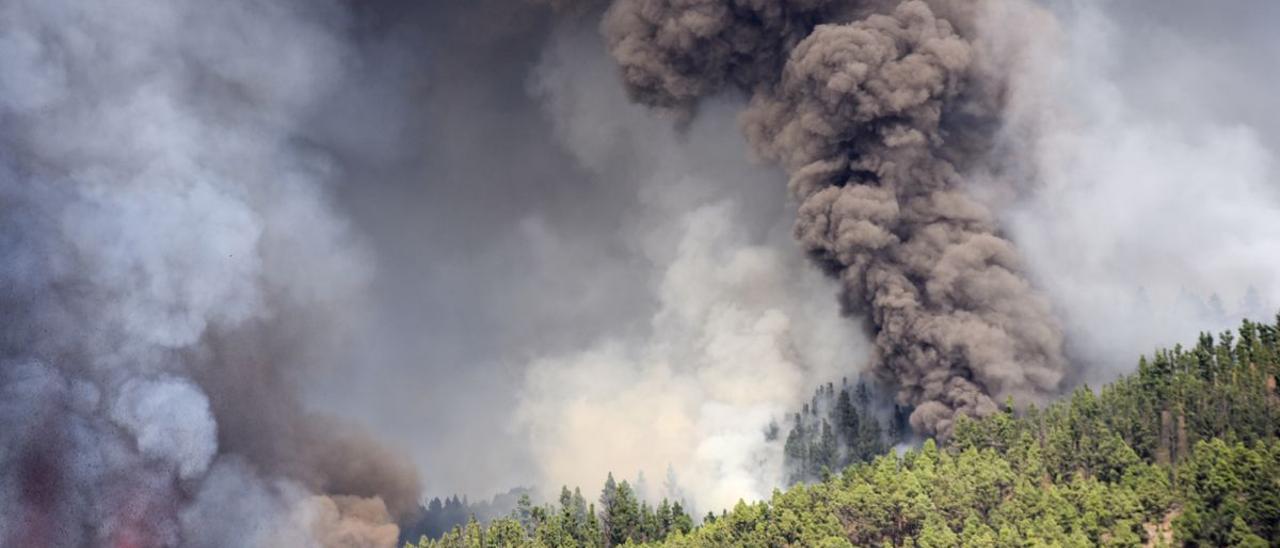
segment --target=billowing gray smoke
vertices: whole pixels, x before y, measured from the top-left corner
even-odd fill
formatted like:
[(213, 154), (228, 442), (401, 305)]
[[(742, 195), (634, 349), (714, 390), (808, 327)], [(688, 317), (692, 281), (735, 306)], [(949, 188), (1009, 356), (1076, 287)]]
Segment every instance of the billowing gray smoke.
[(987, 58), (971, 19), (984, 2), (951, 0), (894, 2), (727, 0), (615, 0), (602, 26), (633, 100), (690, 114), (699, 99), (728, 88), (749, 92), (751, 104), (741, 118), (748, 138), (759, 157), (779, 163), (790, 172), (789, 191), (799, 205), (794, 234), (813, 258), (841, 281), (844, 306), (871, 319), (877, 351), (872, 369), (899, 391), (899, 401), (915, 407), (911, 423), (920, 432), (947, 435), (956, 414), (987, 415), (1007, 396), (1023, 403), (1039, 401), (1056, 392), (1066, 372), (1062, 336), (1047, 303), (1028, 282), (1015, 247), (1001, 233), (989, 208), (966, 192), (965, 177), (971, 173), (998, 173), (989, 157), (1002, 106), (1003, 81), (997, 63)]
[[(1279, 294), (1274, 110), (1260, 109), (1276, 47), (1265, 0), (1241, 3), (1229, 27), (1222, 6), (1185, 0), (1098, 4), (1063, 0), (1065, 34), (1042, 33), (1019, 49), (1017, 32), (1031, 27), (1013, 11), (1030, 1), (618, 0), (600, 33), (512, 0), (4, 0), (0, 13), (0, 546), (280, 546), (393, 544), (393, 518), (416, 501), (416, 474), (354, 425), (316, 415), (324, 407), (409, 444), (437, 496), (466, 491), (474, 500), (543, 473), (544, 488), (598, 485), (608, 471), (659, 478), (672, 463), (697, 504), (709, 509), (770, 492), (781, 450), (758, 436), (770, 420), (862, 355), (862, 337), (836, 318), (833, 282), (819, 279), (778, 225), (792, 222), (770, 181), (782, 170), (746, 166), (731, 119), (750, 97), (746, 131), (759, 154), (792, 172), (802, 245), (845, 286), (845, 304), (876, 329), (879, 371), (921, 409), (921, 428), (944, 430), (956, 409), (979, 413), (1007, 394), (1026, 402), (1053, 391), (1062, 370), (1058, 336), (992, 217), (1014, 230), (1038, 282), (1050, 290), (1078, 349), (1110, 367), (1094, 377), (1104, 381), (1135, 354), (1214, 324), (1162, 304), (1185, 290), (1204, 296), (1258, 287), (1258, 313), (1272, 313)], [(1038, 178), (1029, 206), (982, 205), (972, 187), (1015, 186), (1009, 168)], [(681, 142), (664, 121), (626, 102), (603, 46), (611, 48), (637, 101), (691, 115)], [(581, 15), (602, 8), (605, 0), (541, 0)], [(1168, 18), (1164, 40), (1129, 30)], [(1036, 65), (1009, 86), (1010, 61)], [(1222, 28), (1255, 36), (1223, 45)], [(1132, 13), (1113, 24), (1102, 10)]]
[(338, 6), (323, 2), (14, 0), (0, 6), (0, 318), (0, 546), (385, 546), (394, 544), (398, 530), (390, 518), (417, 503), (417, 473), (352, 427), (305, 412), (293, 389), (305, 362), (300, 348), (341, 331), (340, 322), (325, 322), (357, 298), (368, 272), (362, 254), (326, 201), (326, 160), (296, 139), (295, 129), (344, 62), (344, 50), (333, 36)]

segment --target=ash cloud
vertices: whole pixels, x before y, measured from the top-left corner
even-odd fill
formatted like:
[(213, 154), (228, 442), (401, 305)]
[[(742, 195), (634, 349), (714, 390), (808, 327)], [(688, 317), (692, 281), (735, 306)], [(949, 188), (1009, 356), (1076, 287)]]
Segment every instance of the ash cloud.
[(798, 2), (726, 2), (713, 0), (689, 2), (615, 2), (608, 11), (602, 24), (610, 52), (617, 61), (630, 96), (641, 103), (663, 107), (689, 109), (700, 99), (732, 87), (751, 89), (774, 81), (791, 49), (809, 34), (814, 25), (828, 17), (827, 12), (838, 3), (831, 0), (806, 0)]
[(1274, 287), (1274, 183), (1275, 117), (1257, 91), (1274, 87), (1258, 70), (1277, 43), (1249, 14), (1272, 9), (1260, 2), (1213, 9), (1190, 1), (1155, 7), (1074, 2), (692, 2), (620, 0), (613, 3), (601, 26), (633, 100), (688, 116), (703, 98), (741, 92), (752, 98), (742, 123), (757, 155), (787, 169), (798, 212), (795, 237), (844, 285), (847, 310), (870, 319), (879, 352), (873, 366), (884, 380), (901, 388), (899, 399), (918, 408), (912, 423), (922, 431), (944, 433), (954, 412), (986, 413), (1008, 395), (1023, 403), (1042, 400), (1080, 381), (1101, 382), (1128, 368), (1130, 356), (1176, 342), (1201, 329), (1224, 330), (1243, 317), (1269, 317), (1279, 298)]
[[(1000, 229), (989, 207), (966, 192), (965, 174), (983, 168), (999, 119), (1004, 75), (989, 71), (971, 18), (976, 7), (964, 3), (932, 2), (875, 3), (857, 9), (805, 4), (623, 0), (614, 3), (602, 26), (634, 99), (658, 107), (680, 106), (723, 87), (724, 77), (743, 65), (768, 70), (734, 82), (752, 97), (743, 117), (744, 129), (758, 156), (781, 164), (791, 175), (788, 187), (799, 208), (795, 236), (816, 261), (841, 281), (843, 305), (870, 320), (877, 350), (872, 370), (897, 389), (899, 402), (916, 407), (911, 422), (918, 431), (946, 435), (956, 414), (986, 415), (1008, 396), (1025, 403), (1042, 401), (1059, 391), (1067, 369), (1062, 333), (1046, 298), (1033, 288), (1020, 255)], [(700, 41), (739, 44), (719, 38), (725, 28), (768, 38), (747, 40), (744, 49), (727, 54)], [(690, 71), (709, 76), (703, 86), (690, 85), (681, 77)]]

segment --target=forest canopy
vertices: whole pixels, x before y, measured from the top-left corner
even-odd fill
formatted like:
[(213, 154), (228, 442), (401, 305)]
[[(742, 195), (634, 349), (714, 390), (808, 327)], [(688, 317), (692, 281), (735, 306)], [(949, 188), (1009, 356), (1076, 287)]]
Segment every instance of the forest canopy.
[(869, 411), (865, 385), (820, 386), (813, 400), (798, 413), (784, 443), (796, 484), (764, 501), (742, 501), (730, 509), (707, 513), (697, 526), (680, 501), (664, 500), (655, 507), (637, 498), (632, 486), (609, 475), (598, 499), (588, 501), (581, 491), (564, 488), (557, 503), (535, 506), (524, 493), (512, 515), (481, 524), (474, 516), (434, 539), (424, 535), (405, 547), (570, 546), (959, 546), (1280, 546), (1280, 398), (1276, 380), (1280, 372), (1280, 319), (1273, 324), (1246, 321), (1234, 332), (1201, 335), (1194, 346), (1160, 350), (1139, 360), (1137, 371), (1097, 390), (1084, 386), (1043, 409), (1030, 406), (1020, 412), (1010, 400), (999, 413), (980, 419), (960, 418), (950, 437), (898, 453), (888, 450), (903, 411), (896, 409), (887, 429)]

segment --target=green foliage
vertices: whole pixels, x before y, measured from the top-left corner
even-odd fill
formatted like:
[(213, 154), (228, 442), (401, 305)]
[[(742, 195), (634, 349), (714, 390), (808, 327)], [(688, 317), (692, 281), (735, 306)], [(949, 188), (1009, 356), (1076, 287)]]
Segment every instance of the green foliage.
[(887, 450), (886, 442), (897, 442), (896, 438), (887, 440), (879, 420), (872, 414), (870, 391), (865, 383), (860, 382), (852, 387), (844, 380), (839, 391), (830, 383), (816, 390), (809, 404), (804, 406), (802, 412), (794, 414), (784, 446), (784, 453), (789, 483), (820, 480), (824, 470), (840, 470), (853, 463), (869, 461)]
[[(697, 528), (681, 501), (663, 501), (655, 507), (639, 500), (629, 484), (607, 477), (598, 508), (587, 506), (580, 492), (562, 489), (558, 506), (535, 507), (524, 497), (513, 516), (482, 527), (473, 520), (433, 541), (423, 537), (419, 547), (560, 546), (818, 546), (1008, 547), (1035, 546), (1280, 546), (1280, 402), (1275, 381), (1280, 371), (1280, 327), (1246, 322), (1237, 332), (1201, 336), (1195, 348), (1158, 351), (1140, 360), (1137, 372), (1095, 392), (1086, 386), (1042, 410), (1032, 406), (1019, 413), (1011, 400), (1002, 412), (980, 419), (959, 418), (945, 444), (929, 440), (902, 455), (887, 453), (881, 427), (870, 411), (865, 385), (821, 388), (794, 420), (783, 447), (795, 481), (822, 480), (774, 492), (769, 501), (742, 502), (718, 515), (710, 511)], [(897, 430), (903, 414), (896, 408), (889, 431)]]

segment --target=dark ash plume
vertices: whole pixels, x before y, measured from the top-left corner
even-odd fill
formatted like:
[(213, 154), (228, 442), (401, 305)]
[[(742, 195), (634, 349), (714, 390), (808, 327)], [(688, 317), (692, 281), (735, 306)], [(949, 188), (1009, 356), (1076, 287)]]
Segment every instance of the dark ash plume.
[(822, 20), (832, 0), (802, 0), (794, 2), (728, 2), (720, 0), (691, 1), (620, 1), (613, 4), (603, 24), (610, 51), (620, 66), (628, 91), (635, 100), (649, 105), (676, 108), (691, 108), (698, 99), (732, 86), (750, 90), (775, 79), (786, 58), (787, 52), (808, 34), (813, 25)]
[(972, 19), (982, 2), (781, 2), (734, 0), (616, 0), (602, 26), (632, 97), (651, 106), (690, 109), (698, 99), (732, 86), (750, 93), (752, 102), (743, 116), (744, 129), (758, 156), (782, 164), (791, 175), (789, 190), (800, 206), (794, 234), (814, 259), (842, 280), (842, 300), (850, 311), (867, 315), (873, 328), (877, 350), (873, 367), (878, 376), (898, 388), (900, 403), (915, 406), (911, 424), (920, 432), (947, 435), (956, 414), (986, 415), (1008, 396), (1019, 402), (1039, 401), (1057, 391), (1066, 369), (1061, 332), (1045, 299), (1029, 284), (1014, 245), (1002, 236), (990, 210), (965, 192), (965, 172), (983, 166), (990, 148), (988, 130), (998, 124), (1002, 81), (982, 56)]

